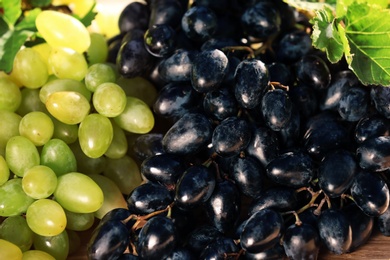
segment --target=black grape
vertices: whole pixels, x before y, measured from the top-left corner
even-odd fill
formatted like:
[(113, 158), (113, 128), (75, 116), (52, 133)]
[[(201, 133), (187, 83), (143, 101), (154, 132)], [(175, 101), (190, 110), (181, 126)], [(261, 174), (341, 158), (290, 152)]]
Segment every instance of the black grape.
[(290, 122), (292, 111), (292, 107), (293, 105), (288, 95), (285, 90), (279, 89), (274, 89), (266, 92), (262, 98), (261, 109), (264, 119), (268, 127), (275, 131), (279, 131), (285, 127)]
[(318, 183), (319, 187), (323, 190), (325, 194), (332, 198), (341, 196), (351, 185), (358, 170), (358, 165), (354, 156), (351, 152), (344, 150), (335, 150), (325, 155), (323, 159), (320, 163), (318, 171)]
[(182, 259), (189, 260), (196, 260), (196, 258), (194, 254), (188, 249), (184, 247), (176, 247), (172, 252), (165, 260), (184, 260)]
[(312, 46), (312, 41), (309, 34), (301, 30), (296, 30), (285, 34), (280, 40), (277, 45), (277, 49), (276, 53), (277, 57), (280, 62), (291, 63), (298, 61), (301, 57), (305, 55), (311, 50)]
[(318, 113), (318, 97), (316, 91), (312, 88), (300, 82), (299, 83), (291, 87), (288, 92), (290, 98), (295, 107), (297, 108), (300, 114), (303, 119), (307, 119), (313, 116), (317, 113)]
[(150, 28), (154, 25), (159, 24), (166, 24), (171, 26), (175, 30), (180, 29), (180, 21), (186, 7), (183, 7), (179, 0), (152, 0), (150, 4), (150, 15), (149, 24), (148, 28)]
[(232, 156), (237, 155), (246, 148), (249, 143), (251, 139), (251, 132), (250, 126), (247, 121), (241, 118), (235, 117), (229, 117), (222, 121), (219, 125), (215, 127), (212, 137), (212, 142), (213, 148), (216, 153), (221, 156), (228, 157)]
[(139, 232), (138, 239), (136, 245), (137, 253), (141, 259), (164, 259), (170, 255), (173, 251), (177, 243), (177, 237), (175, 228), (174, 224), (170, 218), (162, 216), (156, 216), (149, 219)]
[(232, 46), (236, 46), (239, 44), (235, 39), (231, 38), (225, 38), (217, 37), (213, 37), (204, 42), (201, 46), (201, 51), (218, 49), (222, 51), (223, 51), (223, 48)]
[(344, 94), (341, 98), (339, 104), (338, 111), (341, 117), (345, 120), (354, 122), (367, 115), (368, 114), (369, 106), (370, 99), (368, 90), (363, 87), (350, 87)]
[(242, 231), (240, 238), (240, 244), (243, 249), (251, 253), (257, 253), (271, 248), (278, 243), (283, 233), (284, 227), (284, 221), (281, 215), (276, 211), (272, 209), (267, 208), (258, 211), (251, 216), (246, 223)]
[(296, 69), (296, 76), (298, 81), (302, 82), (316, 90), (322, 90), (328, 88), (331, 80), (331, 74), (327, 65), (324, 60), (319, 57), (320, 56), (314, 55), (309, 54), (302, 57), (295, 65)]
[(381, 234), (382, 234), (385, 236), (390, 236), (390, 207), (388, 207), (387, 210), (377, 217), (377, 226)]
[(200, 259), (209, 260), (221, 259), (221, 260), (226, 258), (226, 255), (234, 253), (238, 253), (239, 249), (239, 248), (236, 244), (233, 239), (226, 237), (220, 237), (222, 238), (218, 238), (204, 248), (200, 255)]
[(185, 210), (193, 208), (203, 203), (209, 199), (213, 192), (216, 185), (216, 178), (214, 173), (208, 167), (201, 165), (193, 165), (188, 168), (183, 174), (179, 180), (176, 187), (175, 205)]
[[(99, 223), (99, 225), (101, 225), (108, 221), (112, 220), (116, 220), (123, 221), (127, 219), (132, 213), (127, 209), (123, 208), (114, 208), (106, 213), (101, 219)], [(132, 222), (133, 221), (128, 221), (128, 224), (126, 224), (129, 228)]]
[(351, 195), (356, 203), (356, 204), (366, 215), (370, 216), (377, 217), (385, 212), (389, 206), (389, 198), (390, 196), (389, 189), (385, 181), (381, 178), (375, 173), (360, 171), (355, 177), (352, 184), (350, 191), (351, 191)]
[(320, 237), (318, 233), (316, 228), (309, 224), (303, 223), (299, 225), (294, 224), (288, 227), (285, 232), (283, 238), (283, 246), (288, 257), (293, 260), (304, 259), (317, 259), (318, 257), (321, 243)]
[(279, 243), (276, 243), (274, 246), (268, 249), (258, 253), (255, 253), (245, 252), (244, 257), (245, 260), (273, 260), (284, 259), (287, 257), (285, 253), (284, 247)]
[(375, 107), (379, 114), (383, 115), (385, 117), (390, 119), (390, 90), (388, 87), (384, 86), (371, 86), (370, 96), (372, 101), (373, 102)]
[(167, 82), (190, 81), (191, 72), (192, 68), (192, 61), (196, 52), (194, 51), (189, 51), (182, 49), (178, 49), (170, 56), (166, 58), (161, 62), (159, 63), (158, 70), (162, 78)]
[(291, 117), (289, 121), (286, 126), (279, 131), (277, 132), (280, 140), (281, 140), (281, 144), (283, 148), (291, 148), (300, 145), (301, 135), (301, 116), (298, 110), (295, 105), (293, 105), (291, 113)]
[(150, 10), (148, 6), (141, 2), (132, 2), (129, 4), (122, 10), (118, 19), (118, 23), (119, 27), (121, 33), (125, 33), (130, 31), (134, 29), (137, 29), (146, 30), (148, 27), (150, 12)]
[(172, 27), (166, 24), (155, 24), (146, 31), (144, 35), (144, 40), (145, 46), (147, 51), (154, 56), (159, 58), (168, 56), (175, 50), (176, 44), (176, 34)]
[(163, 134), (159, 133), (146, 133), (146, 134), (138, 136), (134, 142), (134, 146), (133, 147), (134, 153), (138, 160), (142, 161), (147, 158), (155, 155), (164, 153), (163, 147), (162, 144)]
[(293, 75), (290, 69), (285, 63), (279, 62), (273, 62), (271, 63), (266, 65), (267, 68), (269, 73), (269, 78), (271, 82), (277, 82), (285, 86), (291, 86), (294, 80), (294, 79)]
[(204, 6), (193, 6), (186, 11), (182, 17), (181, 22), (181, 27), (187, 37), (192, 40), (196, 42), (203, 42), (209, 39), (216, 33), (217, 27), (217, 18), (214, 12), (210, 9)]
[(240, 62), (237, 67), (234, 75), (235, 81), (234, 89), (236, 98), (239, 104), (243, 107), (249, 109), (255, 108), (257, 106), (261, 103), (261, 98), (266, 88), (267, 88), (269, 79), (268, 70), (264, 63), (262, 61), (255, 59), (248, 59)]
[(297, 188), (308, 186), (314, 177), (315, 175), (315, 165), (312, 159), (306, 152), (300, 151), (293, 151), (291, 152), (283, 153), (270, 162), (266, 167), (267, 176), (272, 180), (277, 183), (288, 187)]
[(390, 136), (381, 136), (377, 137), (370, 138), (360, 144), (357, 149), (356, 154), (360, 167), (366, 170), (373, 171), (382, 171), (386, 170), (390, 168)]
[(188, 113), (179, 119), (165, 134), (163, 138), (162, 143), (164, 150), (169, 153), (176, 154), (191, 154), (199, 151), (207, 145), (211, 139), (213, 130), (210, 122), (207, 117), (202, 114), (198, 113)]
[(199, 255), (203, 250), (205, 248), (210, 244), (218, 239), (224, 237), (223, 233), (220, 232), (216, 227), (209, 225), (201, 225), (197, 227), (188, 235), (187, 242), (189, 249), (197, 255)]
[(203, 109), (208, 116), (215, 120), (220, 121), (232, 116), (236, 116), (238, 112), (238, 105), (233, 93), (227, 88), (223, 87), (212, 91), (210, 91), (205, 94), (203, 101)]
[(375, 137), (383, 136), (387, 136), (390, 135), (390, 121), (382, 116), (378, 114), (374, 114), (374, 115), (367, 116), (360, 119), (355, 128), (354, 137), (354, 138), (357, 143), (361, 143), (368, 139)]

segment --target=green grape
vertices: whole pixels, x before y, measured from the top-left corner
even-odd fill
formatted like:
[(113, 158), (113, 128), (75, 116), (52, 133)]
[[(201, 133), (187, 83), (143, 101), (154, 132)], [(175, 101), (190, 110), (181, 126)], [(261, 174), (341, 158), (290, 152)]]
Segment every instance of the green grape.
[(0, 186), (7, 182), (10, 176), (10, 171), (5, 159), (1, 154), (0, 157)]
[(41, 87), (47, 81), (48, 77), (48, 70), (47, 66), (41, 57), (39, 53), (30, 47), (25, 47), (27, 48), (20, 49), (17, 53), (14, 59), (13, 67), (12, 72), (13, 76), (25, 87), (35, 89)]
[(56, 92), (65, 91), (72, 91), (77, 92), (81, 94), (89, 101), (91, 101), (92, 97), (92, 93), (88, 90), (83, 82), (78, 81), (71, 79), (54, 79), (50, 81), (48, 81), (45, 85), (44, 84), (40, 90), (39, 97), (41, 101), (45, 104), (47, 101), (48, 97), (52, 94)]
[(87, 156), (82, 150), (79, 142), (75, 142), (70, 145), (70, 147), (74, 154), (76, 158), (77, 164), (77, 171), (88, 175), (93, 174), (97, 174), (101, 173), (104, 169), (106, 164), (106, 158), (105, 156), (101, 156), (97, 158), (92, 158)]
[(48, 98), (46, 103), (46, 107), (51, 115), (60, 121), (67, 124), (78, 124), (89, 114), (90, 110), (90, 104), (86, 98), (81, 94), (77, 92), (67, 91), (59, 91), (51, 94)]
[(25, 193), (29, 196), (35, 199), (40, 199), (47, 198), (52, 195), (56, 187), (57, 183), (57, 177), (54, 171), (50, 168), (44, 165), (38, 165), (31, 168), (26, 171), (22, 180), (22, 187)]
[(0, 110), (0, 123), (1, 121), (0, 128), (0, 148), (1, 152), (0, 154), (4, 156), (5, 154), (5, 148), (8, 141), (11, 137), (19, 135), (19, 125), (22, 118), (21, 116), (13, 112), (5, 110)]
[(26, 220), (28, 225), (34, 233), (38, 234), (42, 236), (54, 236), (59, 234), (64, 231), (67, 221), (66, 216), (64, 210), (59, 203), (53, 200), (49, 199), (39, 199), (32, 203), (28, 208), (26, 214)]
[(20, 105), (22, 100), (22, 96), (20, 88), (13, 82), (10, 79), (6, 78), (0, 78), (0, 109), (3, 110), (7, 110), (13, 112), (17, 110)]
[(129, 156), (125, 154), (122, 158), (116, 159), (107, 158), (107, 162), (103, 174), (116, 183), (121, 192), (126, 195), (130, 194), (133, 190), (141, 184), (143, 180), (142, 179), (139, 168), (135, 160)]
[(95, 220), (94, 213), (77, 213), (65, 210), (65, 212), (67, 219), (67, 224), (66, 228), (69, 230), (79, 231), (83, 231), (87, 230), (93, 226)]
[(8, 260), (8, 259), (17, 260), (21, 260), (23, 255), (23, 254), (20, 248), (16, 245), (6, 240), (2, 239), (0, 239), (0, 245), (1, 259)]
[(55, 198), (61, 205), (66, 210), (78, 213), (89, 213), (97, 211), (102, 205), (104, 199), (103, 192), (101, 189), (91, 178), (84, 174), (77, 172), (71, 172), (58, 177), (58, 182), (57, 187), (54, 193)]
[(42, 236), (38, 234), (34, 234), (33, 241), (33, 243), (34, 249), (43, 251), (48, 253), (52, 256), (57, 260), (63, 260), (67, 259), (69, 252), (69, 238), (66, 230), (64, 230), (64, 231), (57, 235), (51, 236)]
[(5, 156), (6, 161), (10, 170), (16, 175), (23, 178), (25, 171), (32, 167), (40, 164), (40, 157), (37, 148), (32, 141), (27, 138), (23, 136), (15, 136), (10, 138), (6, 145)]
[(111, 143), (104, 155), (110, 158), (115, 158), (117, 159), (122, 157), (127, 153), (128, 149), (128, 145), (126, 135), (123, 129), (118, 126), (112, 119), (111, 121), (113, 128), (113, 138)]
[(98, 113), (107, 117), (115, 117), (121, 114), (124, 110), (126, 106), (127, 98), (125, 93), (120, 86), (114, 83), (104, 83), (99, 85), (94, 94), (92, 98), (94, 107)]
[(25, 218), (19, 215), (14, 215), (16, 216), (11, 216), (6, 218), (0, 225), (0, 238), (11, 242), (19, 247), (22, 251), (22, 252), (26, 251), (30, 249), (33, 243), (33, 231), (29, 227)]
[(80, 237), (76, 231), (68, 229), (66, 229), (69, 239), (69, 256), (77, 251), (78, 251), (81, 246), (81, 241)]
[(142, 77), (126, 78), (122, 77), (118, 77), (116, 83), (120, 86), (122, 87), (126, 94), (126, 96), (135, 97), (140, 99), (145, 102), (148, 106), (152, 107), (156, 100), (158, 95), (158, 92), (156, 88), (151, 82), (146, 79)]
[(118, 116), (114, 118), (115, 122), (123, 129), (129, 132), (142, 134), (147, 133), (153, 129), (154, 125), (154, 117), (152, 112), (150, 108), (146, 103), (141, 100), (137, 98), (127, 96), (127, 103), (124, 111)]
[(53, 117), (52, 116), (52, 120), (54, 124), (54, 130), (52, 138), (55, 139), (60, 139), (66, 143), (66, 144), (70, 144), (75, 142), (77, 140), (78, 136), (78, 126), (77, 124), (73, 125), (66, 124), (60, 121)]
[(83, 54), (77, 52), (71, 49), (65, 48), (53, 48), (49, 56), (48, 63), (50, 68), (55, 76), (61, 79), (73, 79), (79, 81), (83, 80), (88, 70), (88, 65)]
[(26, 212), (28, 207), (32, 204), (35, 200), (27, 195), (22, 188), (22, 178), (16, 178), (9, 180), (0, 187), (0, 216), (5, 217), (20, 215)]
[(45, 10), (38, 15), (36, 19), (36, 26), (38, 31), (48, 44), (53, 47), (63, 47), (70, 48), (80, 53), (86, 52), (90, 45), (91, 41), (89, 33), (87, 29), (79, 20), (75, 18), (70, 15), (55, 11), (49, 10)]
[(25, 252), (24, 251), (22, 260), (55, 260), (55, 258), (48, 253), (41, 250), (29, 250)]
[(42, 59), (46, 65), (46, 66), (48, 69), (48, 73), (49, 75), (53, 74), (53, 73), (48, 64), (48, 58), (52, 49), (52, 48), (48, 43), (44, 42), (33, 46), (32, 49), (39, 53)]
[(42, 112), (38, 111), (34, 111), (26, 114), (22, 119), (19, 125), (19, 131), (20, 135), (26, 137), (31, 141), (37, 146), (41, 146), (48, 142), (52, 138), (54, 130), (54, 126), (53, 122), (50, 117), (46, 114)]
[(92, 91), (90, 92), (95, 92), (98, 86), (104, 83), (114, 83), (116, 80), (116, 75), (114, 69), (110, 66), (106, 64), (102, 63), (97, 63), (90, 66), (85, 76), (85, 84), (88, 90)]
[(22, 98), (21, 103), (16, 111), (19, 115), (23, 116), (30, 112), (36, 111), (47, 112), (47, 110), (44, 103), (42, 103), (39, 97), (40, 89), (34, 89), (24, 88), (21, 90), (21, 94)]
[(116, 208), (127, 208), (127, 203), (125, 199), (117, 185), (109, 178), (103, 175), (91, 174), (93, 175), (89, 175), (99, 186), (102, 190), (104, 195), (104, 201), (102, 205), (94, 214), (98, 219), (100, 219), (107, 213), (112, 210)]
[(46, 166), (53, 170), (57, 176), (60, 176), (70, 172), (77, 171), (77, 162), (75, 156), (70, 148), (68, 144), (66, 144), (63, 140), (59, 139), (52, 139), (44, 145), (41, 152), (41, 158), (40, 160), (42, 165)]
[(95, 158), (101, 157), (107, 150), (110, 145), (113, 138), (113, 128), (110, 120), (106, 117), (96, 113), (87, 115), (84, 120), (80, 124), (78, 133), (80, 146), (82, 150), (88, 157)]
[(103, 34), (92, 32), (90, 35), (91, 39), (91, 43), (87, 51), (87, 55), (89, 64), (92, 65), (98, 63), (102, 63), (106, 61), (108, 56), (108, 47), (106, 39)]

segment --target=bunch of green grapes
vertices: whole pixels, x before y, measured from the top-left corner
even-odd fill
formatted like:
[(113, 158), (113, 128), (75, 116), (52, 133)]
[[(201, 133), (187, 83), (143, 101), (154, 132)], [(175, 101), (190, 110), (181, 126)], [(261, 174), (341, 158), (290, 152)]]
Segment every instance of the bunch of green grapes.
[[(55, 11), (47, 10), (40, 13), (36, 20), (36, 27), (45, 42), (34, 46), (21, 48), (15, 58), (11, 75), (2, 74), (0, 78), (0, 250), (3, 259), (54, 259), (66, 259), (69, 253), (77, 249), (77, 232), (89, 229), (95, 220), (114, 208), (127, 207), (124, 197), (140, 184), (142, 180), (137, 162), (129, 155), (129, 138), (151, 131), (154, 125), (154, 117), (150, 108), (153, 101), (157, 94), (153, 85), (143, 78), (127, 79), (119, 77), (113, 64), (105, 63), (108, 52), (106, 40), (103, 35), (92, 33), (77, 19), (69, 15)], [(138, 85), (142, 85), (142, 92), (133, 91)]]

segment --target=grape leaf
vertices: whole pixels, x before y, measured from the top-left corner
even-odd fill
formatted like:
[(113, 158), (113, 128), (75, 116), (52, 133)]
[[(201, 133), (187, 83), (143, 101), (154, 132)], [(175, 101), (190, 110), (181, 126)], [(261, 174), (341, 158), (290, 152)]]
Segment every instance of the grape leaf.
[(22, 20), (18, 23), (15, 26), (15, 30), (20, 30), (25, 29), (32, 30), (36, 31), (36, 27), (35, 22), (36, 18), (41, 11), (41, 9), (40, 8), (36, 8), (27, 12), (26, 13), (23, 20)]
[(8, 23), (9, 26), (13, 26), (22, 13), (21, 6), (21, 0), (7, 0), (2, 3), (3, 5), (4, 14), (3, 15), (4, 20)]
[(86, 27), (90, 26), (92, 22), (95, 18), (97, 14), (94, 10), (96, 6), (96, 1), (94, 1), (94, 2), (87, 14), (83, 17), (82, 18), (76, 15), (72, 15), (75, 17)]

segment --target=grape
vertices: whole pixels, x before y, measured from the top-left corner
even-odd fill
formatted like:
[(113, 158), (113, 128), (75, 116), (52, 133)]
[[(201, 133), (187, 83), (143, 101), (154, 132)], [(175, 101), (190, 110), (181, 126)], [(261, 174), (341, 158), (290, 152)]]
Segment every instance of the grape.
[(195, 6), (190, 8), (186, 11), (182, 17), (181, 22), (181, 27), (187, 37), (192, 40), (197, 41), (203, 42), (208, 39), (212, 37), (215, 33), (217, 28), (217, 18), (212, 10), (204, 6)]
[(26, 212), (28, 207), (34, 202), (34, 199), (30, 197), (23, 191), (22, 184), (22, 178), (16, 178), (9, 180), (0, 187), (0, 216), (6, 217), (11, 216), (19, 215)]
[(92, 158), (86, 155), (82, 150), (79, 142), (75, 142), (70, 145), (69, 146), (74, 155), (76, 159), (77, 167), (77, 171), (88, 175), (91, 174), (97, 173), (98, 174), (102, 172), (105, 168), (106, 161), (107, 157), (103, 156), (96, 158)]
[(108, 47), (107, 42), (104, 36), (104, 35), (98, 33), (92, 32), (90, 35), (91, 42), (90, 45), (87, 50), (87, 60), (89, 65), (91, 65), (104, 62), (107, 60), (108, 52)]
[(81, 247), (81, 241), (80, 236), (77, 231), (74, 231), (70, 229), (66, 229), (66, 231), (68, 235), (69, 246), (69, 250), (68, 251), (69, 255), (75, 254)]
[(52, 116), (64, 123), (69, 124), (78, 124), (89, 114), (91, 107), (87, 99), (81, 94), (77, 92), (69, 91), (60, 91), (51, 94), (48, 98), (46, 102), (46, 107)]
[(97, 113), (93, 113), (88, 115), (84, 118), (80, 124), (78, 133), (80, 146), (83, 152), (89, 157), (93, 158), (97, 158), (101, 156), (106, 152), (110, 145), (113, 138), (113, 128), (110, 120), (106, 117)]
[(88, 66), (87, 62), (82, 54), (74, 51), (75, 50), (64, 48), (53, 48), (49, 56), (48, 61), (49, 66), (55, 76), (61, 79), (72, 79), (80, 81), (84, 78), (88, 70)]
[(26, 220), (28, 225), (34, 233), (43, 236), (54, 236), (59, 234), (65, 230), (67, 219), (64, 211), (60, 204), (53, 200), (49, 199), (40, 199), (33, 202), (28, 208), (26, 214)]
[(21, 90), (21, 98), (22, 96), (21, 102), (19, 106), (16, 111), (20, 116), (23, 116), (30, 112), (39, 111), (47, 113), (47, 110), (45, 106), (41, 101), (39, 95), (41, 88), (37, 89), (34, 89), (24, 88), (22, 89)]
[(12, 72), (13, 76), (25, 87), (35, 89), (40, 87), (45, 84), (48, 78), (48, 70), (47, 66), (43, 60), (38, 52), (31, 48), (24, 48), (19, 50), (16, 55), (14, 61)]
[(54, 193), (56, 200), (64, 209), (77, 213), (88, 213), (97, 211), (102, 205), (104, 199), (103, 192), (101, 189), (91, 178), (84, 174), (77, 172), (71, 172), (65, 174), (58, 177), (58, 182), (57, 187)]
[(276, 90), (271, 90), (264, 94), (262, 98), (261, 108), (262, 114), (267, 125), (270, 128), (274, 131), (279, 131), (285, 128), (291, 120), (292, 108), (293, 105), (288, 95), (284, 90), (280, 89), (274, 89)]
[(390, 121), (380, 115), (376, 114), (370, 116), (366, 116), (360, 119), (355, 128), (354, 137), (355, 141), (360, 144), (364, 142), (366, 140), (372, 137), (376, 137), (389, 135), (390, 125)]
[(122, 33), (131, 31), (136, 28), (146, 30), (148, 26), (149, 21), (150, 11), (149, 6), (143, 3), (139, 2), (130, 2), (121, 12), (118, 21), (119, 28)]
[(151, 1), (149, 6), (150, 10), (150, 15), (148, 27), (149, 28), (156, 24), (166, 24), (170, 25), (173, 29), (179, 29), (180, 25), (180, 20), (185, 10), (186, 6), (182, 6), (180, 2), (175, 0), (161, 0), (159, 1)]
[(73, 79), (54, 79), (49, 81), (44, 85), (40, 88), (39, 95), (40, 100), (45, 104), (47, 101), (50, 95), (56, 92), (65, 91), (73, 91), (77, 92), (81, 94), (89, 101), (90, 101), (92, 97), (92, 93), (87, 89), (84, 83)]
[(10, 171), (6, 161), (4, 157), (0, 155), (0, 186), (7, 182), (10, 176)]
[(390, 136), (379, 136), (377, 137), (369, 138), (358, 146), (356, 153), (357, 159), (361, 168), (371, 171), (383, 171), (389, 169), (390, 163), (388, 159), (389, 155), (388, 154), (390, 142)]
[(53, 236), (41, 236), (37, 234), (34, 235), (33, 242), (33, 246), (35, 249), (43, 251), (48, 253), (53, 256), (56, 260), (63, 260), (67, 259), (69, 251), (69, 238), (66, 230), (64, 230), (64, 231), (57, 235)]
[(285, 34), (282, 39), (278, 42), (277, 54), (278, 60), (286, 63), (298, 61), (301, 57), (305, 55), (311, 50), (312, 46), (312, 41), (309, 34), (301, 30), (296, 30)]
[(126, 155), (126, 154), (128, 150), (128, 144), (125, 132), (122, 128), (120, 128), (112, 119), (111, 122), (113, 129), (113, 137), (109, 147), (108, 148), (104, 154), (107, 158), (117, 159), (121, 158)]
[(146, 49), (150, 54), (159, 58), (168, 56), (174, 51), (176, 43), (176, 34), (172, 27), (166, 24), (155, 24), (146, 31), (144, 35), (144, 41)]
[(42, 112), (38, 111), (34, 111), (28, 113), (24, 115), (19, 125), (19, 131), (20, 135), (26, 137), (30, 140), (37, 146), (41, 146), (48, 142), (52, 138), (54, 130), (54, 126), (53, 122), (50, 117), (46, 114)]
[(116, 81), (116, 76), (113, 68), (110, 66), (106, 64), (102, 63), (97, 63), (95, 64), (94, 64), (89, 67), (84, 80), (86, 86), (89, 91), (94, 92), (97, 90), (98, 86), (104, 83), (112, 83)]
[(15, 174), (20, 177), (24, 176), (25, 171), (32, 167), (40, 164), (40, 158), (39, 153), (34, 143), (27, 138), (23, 136), (14, 136), (9, 139), (6, 146), (6, 153), (5, 158), (8, 166), (11, 171)]
[(186, 81), (190, 80), (190, 78), (192, 67), (192, 61), (196, 52), (194, 51), (190, 51), (183, 49), (178, 49), (172, 54), (161, 61), (158, 66), (158, 70), (162, 78), (167, 81), (175, 81), (173, 82), (182, 81)]
[(350, 87), (344, 94), (340, 99), (339, 106), (338, 110), (342, 118), (348, 121), (357, 121), (364, 116), (368, 114), (370, 98), (369, 97), (369, 92), (363, 87)]
[(296, 64), (296, 71), (297, 79), (302, 82), (310, 86), (316, 90), (322, 90), (328, 88), (331, 80), (331, 74), (327, 65), (323, 59), (316, 55), (307, 54), (300, 59)]
[(124, 110), (126, 108), (127, 100), (126, 94), (120, 86), (114, 83), (103, 83), (98, 86), (94, 93), (92, 101), (93, 101), (93, 105), (97, 112), (102, 115), (106, 117), (116, 117), (120, 115)]
[(0, 250), (2, 253), (2, 257), (5, 259), (10, 259), (21, 260), (23, 255), (23, 254), (20, 248), (14, 244), (6, 240), (2, 239), (0, 239)]
[(371, 100), (373, 103), (377, 112), (387, 118), (390, 118), (389, 94), (390, 89), (387, 88), (383, 86), (372, 86), (370, 93)]
[(0, 78), (0, 109), (3, 110), (7, 110), (13, 112), (15, 112), (19, 107), (22, 101), (22, 96), (21, 91), (17, 85), (13, 82), (10, 80), (6, 78)]
[(43, 43), (37, 44), (33, 46), (32, 45), (32, 49), (39, 53), (43, 61), (46, 65), (48, 71), (48, 75), (49, 75), (53, 74), (48, 64), (48, 60), (50, 53), (52, 49), (52, 48), (48, 43), (44, 42)]
[(95, 218), (94, 213), (77, 213), (66, 210), (64, 210), (66, 217), (67, 221), (66, 226), (67, 231), (71, 230), (76, 231), (82, 231), (87, 230), (93, 226)]
[(24, 252), (28, 250), (32, 246), (33, 242), (33, 233), (28, 225), (26, 219), (22, 216), (17, 215), (11, 216), (6, 218), (0, 225), (0, 238), (8, 241), (16, 245)]
[(138, 77), (130, 78), (119, 77), (116, 82), (118, 85), (122, 87), (126, 94), (126, 96), (135, 97), (141, 100), (147, 104), (148, 106), (152, 107), (157, 97), (157, 90), (155, 86), (148, 80), (142, 77)]
[(212, 91), (207, 92), (203, 100), (203, 108), (206, 114), (212, 118), (216, 120), (221, 121), (229, 117), (234, 116), (238, 114), (238, 107), (237, 102), (233, 93), (229, 89), (223, 88), (219, 88), (219, 89)]
[(66, 124), (60, 121), (53, 117), (51, 117), (52, 120), (54, 125), (54, 129), (52, 139), (59, 139), (63, 141), (67, 144), (71, 144), (75, 142), (77, 140), (78, 136), (78, 131), (79, 125), (75, 124), (73, 125)]
[(91, 43), (90, 35), (86, 27), (78, 20), (70, 15), (50, 10), (45, 10), (38, 15), (35, 22), (37, 27), (38, 31), (50, 46), (57, 48), (58, 47), (63, 47), (70, 48), (80, 53), (82, 53), (88, 49)]
[(24, 192), (29, 196), (35, 199), (40, 199), (47, 198), (52, 195), (57, 185), (57, 177), (55, 172), (50, 168), (46, 166), (42, 165), (38, 165), (28, 169), (25, 173), (22, 180), (22, 187)]
[(0, 110), (0, 119), (2, 123), (1, 125), (0, 123), (0, 143), (1, 153), (4, 157), (5, 155), (5, 150), (8, 140), (14, 136), (18, 136), (19, 134), (19, 125), (22, 117), (16, 113), (10, 111), (4, 110)]
[(229, 254), (233, 254), (238, 252), (239, 251), (238, 247), (235, 242), (232, 238), (224, 237), (220, 238), (218, 238), (210, 244), (202, 251), (200, 255), (201, 259), (217, 259), (221, 257), (223, 257)]
[(55, 258), (48, 253), (45, 252), (40, 250), (29, 250), (25, 252), (23, 252), (23, 256), (22, 260), (32, 260), (36, 259), (45, 260), (55, 260)]

